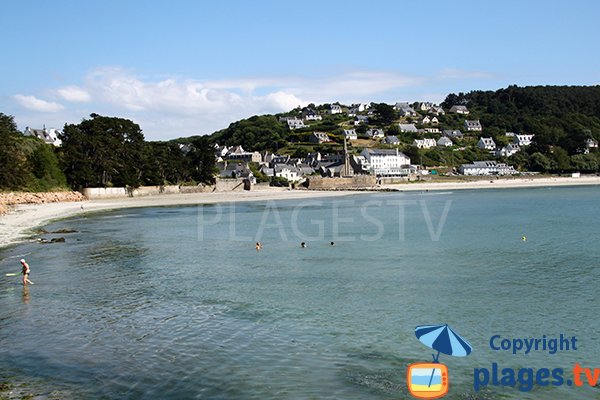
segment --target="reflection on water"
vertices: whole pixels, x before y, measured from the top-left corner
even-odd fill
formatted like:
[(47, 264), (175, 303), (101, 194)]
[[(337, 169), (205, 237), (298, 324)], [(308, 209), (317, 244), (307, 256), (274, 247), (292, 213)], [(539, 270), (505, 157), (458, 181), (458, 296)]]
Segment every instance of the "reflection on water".
[(30, 296), (29, 287), (26, 285), (23, 286), (22, 295), (22, 299), (24, 304), (28, 304), (30, 300)]
[[(36, 274), (36, 286), (21, 288), (17, 279), (0, 281), (0, 369), (15, 376), (65, 387), (84, 398), (339, 399), (406, 398), (406, 366), (412, 362), (429, 361), (432, 353), (413, 336), (416, 324), (449, 323), (471, 342), (475, 350), (468, 358), (445, 358), (452, 381), (449, 399), (473, 395), (473, 369), (497, 363), (510, 368), (570, 367), (575, 362), (598, 367), (600, 326), (580, 304), (597, 304), (598, 258), (599, 232), (591, 221), (599, 220), (598, 188), (563, 188), (552, 190), (512, 190), (403, 195), (371, 195), (348, 198), (339, 207), (324, 199), (319, 207), (310, 204), (297, 211), (301, 202), (253, 203), (200, 208), (204, 216), (221, 213), (222, 220), (208, 219), (199, 241), (199, 207), (140, 209), (93, 215), (68, 221), (68, 226), (78, 231), (68, 235), (66, 243), (46, 246), (27, 244), (1, 252), (0, 272), (14, 270), (14, 255), (32, 252), (27, 258)], [(489, 338), (496, 333), (508, 337), (537, 337), (562, 334), (577, 335), (582, 351), (551, 356), (540, 353), (519, 357), (489, 350)], [(529, 393), (491, 387), (476, 398), (576, 399), (597, 395), (595, 388), (539, 388)], [(362, 214), (361, 203), (379, 200), (381, 207), (369, 207), (365, 214), (381, 224), (385, 235), (375, 242), (337, 240), (330, 246), (337, 217), (339, 234), (353, 238), (376, 232), (379, 226)], [(298, 231), (315, 236), (321, 228), (323, 240), (313, 239), (305, 250), (291, 223), (295, 218)], [(436, 230), (448, 200), (452, 202), (438, 240), (431, 241), (431, 226)], [(399, 226), (397, 200), (408, 200), (403, 228)], [(262, 220), (262, 251), (255, 252), (254, 240)], [(235, 240), (231, 238), (229, 211), (235, 210)], [(425, 220), (420, 201), (425, 199), (430, 221)], [(67, 223), (56, 223), (48, 229), (59, 229)], [(244, 236), (252, 238), (247, 243), (236, 239)]]

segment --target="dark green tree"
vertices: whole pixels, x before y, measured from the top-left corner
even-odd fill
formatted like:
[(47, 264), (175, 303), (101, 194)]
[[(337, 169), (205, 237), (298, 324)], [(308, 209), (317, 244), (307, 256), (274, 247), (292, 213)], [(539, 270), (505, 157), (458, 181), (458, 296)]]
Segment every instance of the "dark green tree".
[(190, 164), (191, 178), (195, 181), (200, 183), (213, 184), (215, 181), (216, 166), (215, 165), (215, 154), (213, 146), (211, 145), (209, 137), (205, 136), (197, 136), (191, 142), (190, 150), (187, 155)]
[(532, 171), (542, 172), (549, 171), (553, 168), (554, 164), (553, 161), (543, 154), (538, 152), (532, 154), (529, 158), (529, 169)]
[(14, 190), (24, 188), (27, 184), (30, 175), (29, 168), (26, 157), (19, 147), (18, 143), (21, 135), (17, 129), (13, 116), (11, 116), (0, 113), (0, 189), (9, 189)]
[(396, 118), (396, 113), (393, 106), (389, 105), (385, 103), (372, 103), (371, 106), (373, 107), (376, 114), (375, 123), (381, 126), (388, 125), (392, 123)]
[(61, 138), (63, 142), (62, 151), (62, 165), (68, 181), (72, 187), (77, 188), (92, 186), (122, 186), (137, 187), (141, 184), (143, 159), (144, 141), (143, 133), (138, 125), (129, 120), (120, 118), (101, 116), (97, 114), (90, 114), (91, 119), (85, 119), (79, 124), (65, 125)]
[(61, 169), (56, 155), (53, 146), (39, 141), (40, 142), (29, 157), (29, 161), (34, 178), (30, 184), (30, 188), (36, 190), (41, 190), (46, 191), (58, 188), (63, 188), (67, 186), (66, 178)]

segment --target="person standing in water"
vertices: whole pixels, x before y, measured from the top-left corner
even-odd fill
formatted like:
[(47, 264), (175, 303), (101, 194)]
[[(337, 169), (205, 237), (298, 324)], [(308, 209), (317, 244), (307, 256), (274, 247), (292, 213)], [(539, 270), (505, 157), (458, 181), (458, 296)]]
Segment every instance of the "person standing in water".
[(30, 267), (26, 261), (24, 260), (26, 259), (21, 259), (20, 262), (22, 264), (23, 284), (25, 286), (29, 283), (33, 284), (32, 283), (29, 279), (30, 271)]
[(255, 246), (255, 247), (257, 251), (262, 250), (262, 244), (259, 242), (257, 242)]

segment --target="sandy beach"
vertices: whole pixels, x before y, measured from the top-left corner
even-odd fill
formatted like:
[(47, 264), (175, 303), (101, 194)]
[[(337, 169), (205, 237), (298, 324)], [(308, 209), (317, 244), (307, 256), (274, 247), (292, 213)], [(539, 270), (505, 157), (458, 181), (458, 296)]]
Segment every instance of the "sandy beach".
[(271, 188), (273, 189), (248, 192), (224, 192), (177, 194), (131, 198), (120, 198), (74, 202), (64, 202), (37, 204), (25, 204), (12, 207), (8, 214), (0, 217), (0, 248), (23, 241), (32, 235), (34, 229), (47, 224), (52, 221), (86, 213), (116, 209), (143, 207), (184, 205), (210, 204), (226, 202), (232, 202), (298, 199), (345, 196), (363, 192), (343, 191), (324, 191), (290, 190), (279, 188)]
[[(177, 194), (131, 198), (121, 198), (75, 202), (67, 202), (19, 205), (12, 208), (8, 214), (0, 217), (0, 248), (25, 240), (32, 235), (34, 229), (55, 220), (86, 213), (116, 209), (141, 207), (208, 204), (226, 202), (279, 200), (345, 196), (365, 192), (361, 191), (330, 191), (288, 190), (280, 188), (274, 188), (267, 190), (244, 192), (230, 192), (183, 194)], [(419, 182), (383, 185), (374, 190), (411, 191), (422, 191), (476, 189), (496, 189), (587, 185), (600, 185), (600, 177), (594, 176), (582, 177), (578, 178), (564, 177), (539, 177), (531, 178), (489, 179), (459, 182)]]

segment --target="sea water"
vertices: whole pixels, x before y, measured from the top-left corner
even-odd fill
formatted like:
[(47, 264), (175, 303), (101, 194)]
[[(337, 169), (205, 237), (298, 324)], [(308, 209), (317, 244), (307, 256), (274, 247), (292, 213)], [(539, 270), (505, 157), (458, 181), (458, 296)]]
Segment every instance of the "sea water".
[[(64, 236), (67, 242), (51, 244), (28, 243), (2, 250), (0, 256), (0, 366), (4, 379), (35, 382), (39, 394), (54, 391), (71, 398), (222, 399), (410, 399), (405, 382), (408, 364), (432, 361), (433, 351), (418, 341), (413, 331), (417, 325), (447, 324), (474, 347), (468, 358), (441, 354), (438, 360), (448, 366), (450, 386), (449, 398), (576, 399), (600, 397), (600, 389), (587, 386), (533, 386), (530, 391), (491, 385), (475, 393), (473, 371), (496, 364), (501, 368), (564, 368), (566, 379), (575, 364), (600, 369), (600, 324), (595, 312), (600, 304), (598, 285), (600, 274), (600, 187), (561, 187), (532, 189), (370, 194), (324, 199), (255, 202), (185, 207), (142, 208), (83, 215), (46, 226), (46, 230), (75, 229), (77, 233), (41, 235), (46, 238)], [(549, 338), (561, 335), (577, 337), (577, 350), (520, 354), (490, 348), (490, 338)], [(21, 270), (18, 261), (24, 254), (31, 266), (34, 285), (24, 290), (16, 277), (3, 276)], [(264, 250), (254, 250), (260, 240)]]

